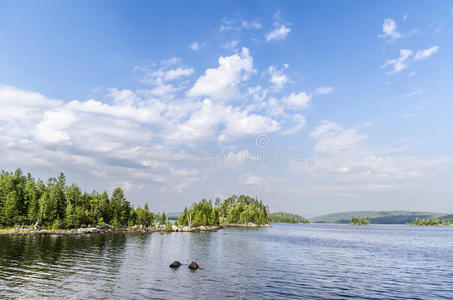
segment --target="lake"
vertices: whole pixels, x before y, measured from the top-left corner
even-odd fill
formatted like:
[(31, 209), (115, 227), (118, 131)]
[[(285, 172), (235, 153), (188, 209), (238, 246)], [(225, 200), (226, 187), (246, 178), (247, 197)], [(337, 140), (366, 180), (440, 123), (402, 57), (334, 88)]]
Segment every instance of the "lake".
[[(419, 227), (399, 225), (382, 225), (360, 226), (325, 224), (275, 224), (270, 228), (249, 229), (239, 228), (229, 228), (213, 232), (185, 233), (117, 234), (73, 236), (0, 236), (0, 298), (105, 299), (126, 299), (163, 298), (167, 299), (202, 298), (210, 299), (227, 298), (261, 299), (318, 298), (369, 298), (416, 299), (453, 298), (453, 227)], [(175, 259), (185, 264), (175, 271), (167, 266)], [(202, 268), (195, 271), (188, 270), (187, 266), (194, 259)]]

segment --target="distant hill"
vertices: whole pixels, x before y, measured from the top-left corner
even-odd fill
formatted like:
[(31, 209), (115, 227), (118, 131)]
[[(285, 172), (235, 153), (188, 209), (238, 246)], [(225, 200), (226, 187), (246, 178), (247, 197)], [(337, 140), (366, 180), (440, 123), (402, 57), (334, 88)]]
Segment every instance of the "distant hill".
[(315, 223), (341, 223), (346, 224), (350, 221), (352, 217), (360, 216), (369, 220), (373, 224), (403, 224), (412, 222), (416, 218), (434, 218), (443, 217), (444, 219), (453, 221), (453, 214), (426, 212), (398, 211), (351, 211), (349, 212), (334, 213), (320, 216), (310, 219), (310, 222)]
[(275, 213), (270, 213), (269, 217), (271, 223), (309, 223), (309, 221), (303, 217), (299, 215), (283, 212), (273, 212)]

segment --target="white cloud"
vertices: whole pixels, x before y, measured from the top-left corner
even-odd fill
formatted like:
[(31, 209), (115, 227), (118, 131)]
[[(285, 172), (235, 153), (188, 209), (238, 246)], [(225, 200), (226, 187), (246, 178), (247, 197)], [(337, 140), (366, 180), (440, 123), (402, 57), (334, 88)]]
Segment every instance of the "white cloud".
[(427, 171), (442, 167), (448, 163), (453, 163), (453, 157), (423, 158), (419, 157), (398, 155), (394, 154), (403, 151), (408, 148), (406, 144), (412, 139), (405, 139), (396, 143), (397, 148), (384, 146), (375, 146), (369, 147), (364, 143), (368, 136), (353, 128), (346, 129), (334, 122), (324, 121), (309, 135), (315, 141), (314, 150), (314, 155), (310, 160), (314, 163), (309, 167), (294, 160), (293, 163), (294, 171), (301, 172), (311, 177), (312, 182), (327, 182), (331, 180), (338, 182), (346, 182), (367, 181), (370, 185), (394, 184), (394, 180), (402, 180), (426, 176)]
[(194, 69), (192, 68), (183, 68), (179, 67), (181, 68), (173, 69), (166, 71), (163, 78), (166, 80), (172, 80), (185, 76), (189, 76), (194, 73)]
[(255, 20), (251, 21), (252, 22), (248, 21), (245, 20), (241, 22), (241, 27), (247, 29), (259, 29), (263, 26), (262, 25), (259, 21)]
[(172, 98), (180, 89), (180, 87), (176, 87), (173, 81), (192, 75), (195, 70), (190, 67), (180, 66), (176, 67), (176, 65), (181, 65), (181, 60), (178, 58), (173, 57), (173, 58), (162, 60), (158, 64), (154, 64), (142, 66), (136, 66), (133, 71), (142, 73), (142, 77), (138, 79), (142, 83), (152, 86), (153, 88), (146, 90), (146, 93), (153, 96)]
[(261, 29), (262, 25), (258, 20), (248, 20), (232, 19), (224, 18), (223, 20), (222, 18), (222, 23), (219, 29), (220, 29), (221, 32), (226, 31), (235, 30), (233, 31), (252, 30), (257, 30)]
[(395, 21), (390, 18), (386, 18), (384, 21), (382, 28), (383, 32), (384, 33), (378, 36), (381, 38), (390, 37), (394, 39), (397, 39), (402, 37), (402, 36), (397, 30), (397, 25)]
[(327, 121), (323, 121), (320, 126), (319, 126), (309, 135), (313, 138), (317, 139), (318, 141), (314, 149), (315, 153), (322, 154), (336, 154), (342, 152), (351, 150), (351, 147), (361, 141), (367, 138), (367, 136), (359, 134), (356, 129), (345, 130), (339, 125), (333, 122)]
[(401, 96), (402, 97), (406, 98), (407, 97), (412, 97), (420, 94), (424, 91), (421, 89), (414, 89), (414, 90), (408, 93)]
[(282, 100), (284, 104), (291, 108), (300, 109), (302, 109), (308, 107), (308, 105), (311, 99), (311, 96), (304, 92), (296, 93), (292, 92), (291, 94)]
[(438, 46), (434, 46), (427, 49), (418, 51), (417, 52), (415, 55), (414, 60), (423, 60), (431, 56), (437, 52), (439, 48)]
[(219, 137), (219, 141), (227, 141), (239, 137), (247, 135), (255, 135), (259, 134), (272, 132), (276, 131), (280, 129), (280, 124), (275, 120), (269, 117), (261, 115), (255, 114), (248, 114), (232, 108), (228, 107), (225, 111), (225, 128)]
[(289, 79), (287, 75), (283, 73), (283, 70), (280, 70), (273, 66), (268, 67), (268, 71), (270, 75), (271, 76), (269, 81), (274, 89), (274, 90), (279, 91), (282, 89), (289, 80)]
[(239, 98), (241, 94), (237, 86), (241, 82), (248, 79), (249, 75), (254, 72), (253, 63), (253, 58), (251, 57), (247, 48), (243, 48), (241, 53), (226, 57), (220, 57), (218, 61), (219, 66), (216, 68), (210, 68), (205, 71), (205, 74), (198, 78), (193, 87), (189, 90), (187, 94), (192, 97), (201, 96), (207, 96), (217, 100), (229, 100)]
[(334, 92), (334, 87), (328, 86), (324, 86), (326, 87), (321, 87), (316, 89), (314, 93), (314, 94), (321, 95), (325, 95), (330, 94)]
[(294, 125), (291, 127), (287, 129), (282, 132), (283, 135), (290, 135), (294, 134), (298, 132), (304, 128), (306, 124), (306, 118), (303, 116), (299, 114), (296, 114), (292, 116), (293, 122)]
[(229, 42), (224, 45), (225, 48), (235, 50), (236, 48), (239, 44), (239, 40), (233, 40)]
[(291, 32), (291, 28), (287, 27), (287, 26), (283, 24), (281, 25), (280, 25), (270, 32), (266, 34), (266, 41), (270, 41), (281, 40), (285, 39), (290, 32)]
[(387, 60), (381, 67), (382, 68), (386, 68), (384, 67), (390, 66), (394, 69), (388, 73), (391, 73), (400, 72), (406, 68), (407, 66), (407, 61), (409, 57), (413, 55), (413, 51), (408, 49), (401, 49), (400, 52), (400, 57), (396, 59)]
[(251, 173), (246, 173), (239, 177), (239, 182), (243, 184), (250, 185), (259, 185), (263, 182), (263, 178), (259, 176), (255, 175)]
[(40, 140), (47, 143), (70, 143), (70, 138), (68, 134), (65, 130), (66, 129), (73, 124), (76, 118), (72, 112), (65, 110), (60, 110), (58, 111), (46, 111), (41, 122), (36, 125), (36, 137)]
[(196, 41), (190, 44), (190, 48), (194, 51), (198, 51), (200, 48), (200, 43)]

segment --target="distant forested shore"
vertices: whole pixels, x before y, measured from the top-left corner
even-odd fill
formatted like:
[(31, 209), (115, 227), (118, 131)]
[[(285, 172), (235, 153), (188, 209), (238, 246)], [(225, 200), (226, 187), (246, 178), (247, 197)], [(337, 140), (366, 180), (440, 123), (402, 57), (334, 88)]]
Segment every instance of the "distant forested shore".
[(299, 215), (283, 212), (273, 212), (275, 213), (270, 213), (270, 222), (273, 223), (295, 223), (304, 224), (309, 223), (309, 220)]
[(269, 223), (269, 209), (260, 200), (244, 195), (238, 196), (234, 195), (222, 201), (218, 198), (214, 201), (204, 199), (199, 202), (195, 202), (188, 208), (172, 223), (167, 217), (165, 213), (153, 213), (147, 203), (142, 207), (134, 207), (126, 198), (122, 189), (117, 186), (110, 196), (106, 191), (101, 193), (94, 191), (90, 193), (84, 192), (75, 184), (67, 185), (65, 175), (61, 172), (58, 177), (51, 178), (46, 181), (34, 178), (29, 174), (25, 175), (20, 168), (13, 172), (2, 171), (0, 175), (0, 225), (5, 233), (10, 233), (10, 228), (22, 228), (18, 232), (34, 231), (39, 230), (58, 233), (63, 230), (69, 230), (73, 233), (98, 232), (94, 229), (89, 230), (81, 228), (90, 228), (107, 229), (113, 231), (131, 230), (131, 228), (144, 231), (174, 231), (215, 230), (224, 225), (264, 226)]
[(419, 220), (443, 218), (444, 221), (453, 221), (453, 214), (433, 212), (415, 211), (351, 211), (349, 212), (344, 212), (328, 214), (310, 219), (310, 223), (333, 223), (348, 224), (353, 217), (360, 216), (368, 220), (372, 224), (407, 224), (412, 222), (417, 219)]

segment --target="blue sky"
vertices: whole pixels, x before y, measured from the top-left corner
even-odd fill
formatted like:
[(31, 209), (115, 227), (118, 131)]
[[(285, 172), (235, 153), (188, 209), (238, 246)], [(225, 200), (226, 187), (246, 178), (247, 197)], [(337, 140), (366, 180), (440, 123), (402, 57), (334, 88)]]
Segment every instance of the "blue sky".
[(174, 211), (198, 199), (244, 193), (258, 196), (271, 205), (272, 210), (287, 210), (310, 216), (330, 212), (357, 209), (403, 209), (453, 212), (452, 98), (453, 90), (453, 4), (448, 1), (246, 1), (14, 1), (0, 1), (0, 166), (7, 171), (18, 167), (44, 178), (62, 171), (85, 189), (109, 190), (122, 185), (132, 203), (140, 205), (147, 201), (156, 210)]

